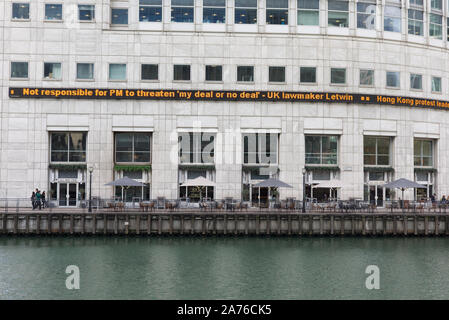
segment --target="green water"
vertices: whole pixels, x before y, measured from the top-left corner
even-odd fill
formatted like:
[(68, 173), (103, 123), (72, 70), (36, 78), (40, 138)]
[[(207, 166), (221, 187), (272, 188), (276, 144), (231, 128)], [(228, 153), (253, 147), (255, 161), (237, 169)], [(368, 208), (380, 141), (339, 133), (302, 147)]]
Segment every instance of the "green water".
[[(163, 238), (43, 237), (0, 237), (0, 299), (449, 299), (449, 239), (441, 238), (207, 238)], [(377, 265), (380, 270), (380, 290), (367, 290), (365, 286), (365, 268), (369, 265)], [(80, 290), (68, 290), (65, 285), (66, 275), (65, 270), (68, 265), (77, 265), (80, 270)]]

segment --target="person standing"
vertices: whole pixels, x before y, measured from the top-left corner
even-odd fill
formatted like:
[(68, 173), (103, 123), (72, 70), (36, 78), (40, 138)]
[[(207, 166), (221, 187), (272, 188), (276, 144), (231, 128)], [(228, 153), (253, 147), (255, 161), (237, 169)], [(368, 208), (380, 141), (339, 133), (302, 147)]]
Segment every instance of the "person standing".
[(35, 203), (36, 199), (35, 192), (33, 191), (31, 196), (32, 210), (34, 210), (36, 206), (36, 201)]
[(42, 208), (46, 209), (44, 208), (48, 207), (48, 205), (46, 201), (46, 195), (44, 190), (41, 195), (42, 203)]
[(36, 208), (38, 205), (39, 209), (40, 211), (41, 209), (41, 194), (39, 190), (37, 188), (36, 191)]

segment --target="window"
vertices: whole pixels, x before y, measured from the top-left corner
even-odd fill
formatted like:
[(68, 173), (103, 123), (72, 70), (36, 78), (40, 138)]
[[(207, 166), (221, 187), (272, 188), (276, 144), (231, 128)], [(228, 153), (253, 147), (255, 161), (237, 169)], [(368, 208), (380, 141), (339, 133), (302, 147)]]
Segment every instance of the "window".
[(49, 21), (53, 21), (62, 20), (62, 4), (45, 4), (45, 20)]
[(400, 87), (400, 73), (398, 72), (388, 72), (387, 70), (386, 75), (386, 85), (387, 87), (398, 88)]
[(331, 68), (331, 84), (345, 84), (346, 82), (346, 69), (342, 68)]
[(305, 164), (328, 165), (337, 165), (338, 161), (338, 136), (316, 136), (310, 135), (305, 137)]
[(162, 20), (162, 0), (140, 0), (139, 3), (139, 21), (142, 22), (161, 22)]
[(441, 81), (441, 77), (432, 77), (431, 82), (431, 88), (432, 92), (437, 93), (441, 93), (442, 91)]
[(422, 90), (422, 75), (418, 74), (410, 74), (410, 88), (413, 89)]
[(115, 163), (147, 163), (151, 162), (151, 133), (115, 133)]
[(215, 134), (211, 133), (189, 133), (180, 133), (178, 137), (179, 159), (180, 163), (214, 163), (214, 152)]
[(316, 83), (316, 68), (314, 67), (300, 67), (300, 82), (303, 83)]
[(206, 81), (222, 81), (222, 66), (217, 66), (207, 65), (206, 68), (206, 73), (205, 77)]
[(408, 33), (416, 35), (423, 36), (423, 11), (419, 10), (408, 9)]
[(95, 5), (80, 5), (78, 6), (79, 10), (79, 20), (82, 21), (93, 21), (95, 18)]
[(109, 64), (109, 80), (126, 80), (126, 64)]
[(373, 86), (374, 84), (374, 70), (360, 70), (360, 85), (365, 86)]
[(299, 0), (297, 1), (298, 11), (298, 25), (319, 25), (319, 0)]
[(11, 62), (11, 78), (28, 78), (28, 62)]
[(156, 64), (142, 64), (141, 69), (141, 80), (158, 80), (158, 65)]
[(257, 0), (235, 0), (235, 24), (256, 24), (257, 22)]
[(254, 80), (254, 67), (252, 66), (238, 66), (237, 69), (237, 81), (242, 82), (253, 82)]
[(384, 31), (399, 32), (401, 32), (401, 8), (400, 6), (396, 6), (386, 5), (384, 8)]
[(266, 23), (269, 24), (284, 25), (288, 25), (288, 0), (266, 0), (267, 9), (266, 10)]
[(226, 0), (203, 0), (203, 23), (225, 23), (226, 11)]
[(271, 67), (270, 65), (269, 70), (269, 82), (285, 82), (285, 67)]
[(372, 30), (374, 30), (376, 25), (376, 2), (374, 1), (366, 1), (362, 2), (358, 2), (357, 5), (357, 28), (367, 29)]
[(29, 3), (13, 3), (12, 6), (12, 19), (20, 19), (25, 20), (29, 19)]
[(414, 166), (417, 167), (432, 167), (433, 165), (433, 145), (432, 140), (418, 139), (414, 139)]
[(349, 10), (348, 1), (334, 0), (329, 0), (328, 3), (328, 25), (330, 26), (341, 27), (348, 27), (349, 23)]
[(77, 79), (88, 80), (94, 79), (94, 64), (92, 63), (78, 63), (77, 66)]
[(431, 9), (442, 10), (442, 0), (431, 0)]
[(44, 79), (48, 79), (59, 80), (61, 79), (61, 63), (44, 63)]
[(423, 0), (410, 0), (410, 6), (421, 6), (422, 8), (423, 4)]
[(192, 0), (172, 0), (171, 3), (172, 7), (171, 8), (171, 21), (173, 22), (192, 23), (194, 19), (194, 1)]
[(174, 65), (174, 80), (177, 81), (190, 81), (190, 65)]
[(390, 165), (390, 137), (376, 137), (364, 136), (364, 165), (382, 166), (386, 166)]
[(122, 25), (127, 25), (128, 23), (128, 9), (111, 9), (111, 24)]
[(429, 18), (429, 36), (434, 38), (441, 39), (442, 39), (442, 16), (437, 14), (430, 13)]
[(243, 136), (244, 154), (243, 156), (244, 164), (277, 164), (278, 160), (278, 139), (279, 135), (275, 133), (244, 133)]
[(86, 152), (87, 132), (51, 132), (51, 162), (86, 162)]

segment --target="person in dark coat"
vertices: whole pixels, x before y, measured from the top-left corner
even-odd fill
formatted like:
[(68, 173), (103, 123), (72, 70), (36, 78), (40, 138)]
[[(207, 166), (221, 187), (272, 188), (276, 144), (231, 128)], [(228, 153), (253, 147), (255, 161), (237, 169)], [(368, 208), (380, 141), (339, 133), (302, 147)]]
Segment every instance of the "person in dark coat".
[(41, 210), (41, 194), (39, 190), (37, 188), (36, 190), (36, 207), (39, 207), (39, 210)]
[(34, 210), (36, 206), (36, 201), (35, 203), (36, 199), (35, 193), (33, 190), (31, 197), (32, 209)]
[(44, 208), (48, 207), (48, 205), (46, 201), (46, 195), (44, 190), (41, 195), (42, 205), (43, 209)]

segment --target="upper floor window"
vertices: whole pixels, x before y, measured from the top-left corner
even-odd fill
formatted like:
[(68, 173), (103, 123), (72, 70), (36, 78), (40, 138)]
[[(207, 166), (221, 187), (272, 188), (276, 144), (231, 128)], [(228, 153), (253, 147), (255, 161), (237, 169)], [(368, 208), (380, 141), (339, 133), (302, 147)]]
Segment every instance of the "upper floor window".
[(374, 84), (374, 70), (360, 70), (360, 85), (363, 86), (373, 86)]
[(266, 12), (266, 24), (288, 25), (288, 0), (267, 0), (266, 3), (267, 7)]
[(115, 8), (111, 9), (111, 24), (122, 25), (127, 25), (128, 23), (128, 9), (118, 9)]
[(423, 167), (432, 167), (433, 165), (433, 141), (431, 140), (419, 139), (414, 139), (414, 166)]
[(61, 67), (61, 63), (44, 63), (44, 79), (60, 80), (62, 78)]
[(80, 5), (78, 6), (79, 10), (79, 20), (82, 21), (93, 21), (95, 18), (95, 5)]
[(179, 159), (180, 163), (189, 163), (193, 164), (198, 163), (214, 163), (214, 153), (215, 133), (200, 133), (186, 132), (184, 133), (180, 133), (178, 136)]
[(86, 162), (86, 152), (87, 132), (52, 132), (50, 140), (51, 140), (51, 150), (50, 150), (52, 162)]
[(126, 64), (109, 64), (109, 80), (126, 80)]
[(141, 69), (141, 80), (158, 80), (158, 65), (156, 64), (142, 64)]
[(139, 21), (142, 22), (161, 22), (162, 20), (162, 0), (140, 0), (139, 3)]
[(346, 82), (346, 69), (344, 68), (331, 68), (331, 84), (345, 84)]
[(269, 69), (269, 82), (285, 82), (285, 67), (280, 67), (270, 66)]
[(151, 133), (134, 133), (125, 132), (121, 133), (115, 133), (115, 162), (120, 163), (131, 163), (135, 162), (140, 163), (147, 163), (151, 162)]
[(94, 79), (94, 64), (92, 63), (78, 63), (77, 66), (77, 79), (86, 80), (90, 80)]
[(13, 3), (12, 6), (12, 19), (19, 19), (26, 20), (30, 18), (29, 13), (29, 8), (30, 4), (28, 3)]
[(391, 139), (388, 137), (380, 137), (364, 136), (364, 165), (373, 165), (386, 166), (390, 165), (390, 147)]
[(338, 161), (338, 136), (324, 136), (306, 135), (305, 138), (305, 164), (328, 165), (337, 165)]
[(400, 5), (385, 5), (384, 10), (384, 31), (399, 32), (401, 32), (401, 11), (400, 2), (397, 3)]
[(244, 164), (278, 164), (278, 141), (279, 135), (276, 133), (244, 133), (243, 136), (243, 146), (244, 152), (243, 156)]
[(181, 81), (190, 81), (190, 65), (174, 65), (174, 80)]
[(423, 36), (423, 11), (419, 10), (409, 9), (408, 12), (408, 34), (412, 34), (416, 35)]
[(208, 65), (206, 67), (206, 71), (205, 80), (208, 81), (222, 81), (222, 66)]
[(45, 4), (45, 20), (50, 21), (62, 20), (62, 4)]
[(362, 2), (358, 2), (357, 5), (357, 28), (367, 29), (374, 30), (376, 25), (376, 1), (374, 0), (365, 0)]
[(386, 85), (387, 87), (398, 88), (400, 87), (400, 72), (393, 72), (387, 71), (386, 74)]
[(316, 67), (300, 67), (300, 82), (303, 83), (316, 83)]
[(422, 90), (422, 75), (418, 74), (410, 74), (410, 87), (411, 89)]
[(194, 1), (192, 0), (171, 0), (171, 21), (173, 22), (192, 23), (194, 20)]
[(430, 13), (429, 16), (429, 36), (434, 38), (441, 39), (442, 39), (442, 15), (441, 15)]
[(429, 1), (431, 2), (431, 8), (432, 10), (436, 9), (434, 10), (440, 10), (441, 12), (442, 8), (442, 0), (433, 0)]
[(442, 92), (441, 77), (432, 77), (431, 80), (431, 88), (432, 92), (436, 93), (440, 93)]
[(226, 11), (226, 0), (203, 0), (203, 23), (225, 23)]
[(328, 0), (328, 25), (330, 26), (343, 27), (348, 27), (349, 25), (349, 1), (333, 0)]
[(257, 0), (235, 0), (235, 24), (256, 24), (257, 22)]
[(11, 62), (11, 78), (24, 78), (24, 79), (28, 78), (28, 62)]
[(242, 82), (253, 82), (254, 80), (254, 67), (252, 66), (238, 66), (237, 69), (237, 81)]
[(423, 5), (423, 0), (410, 0), (410, 6), (418, 6), (422, 7)]
[(298, 25), (319, 25), (319, 0), (299, 0), (297, 1), (298, 11)]

